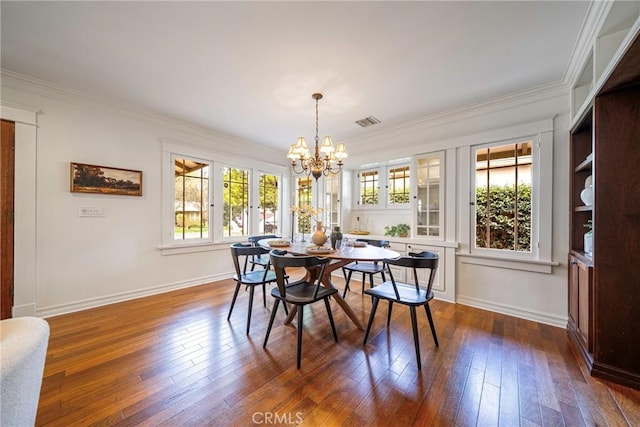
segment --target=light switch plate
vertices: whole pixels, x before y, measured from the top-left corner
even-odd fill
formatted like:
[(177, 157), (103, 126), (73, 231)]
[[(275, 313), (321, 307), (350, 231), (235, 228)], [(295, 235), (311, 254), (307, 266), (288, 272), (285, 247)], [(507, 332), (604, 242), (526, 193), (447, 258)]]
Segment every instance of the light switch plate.
[(79, 216), (82, 217), (103, 217), (105, 216), (104, 209), (103, 207), (94, 207), (87, 206), (83, 207), (79, 207)]

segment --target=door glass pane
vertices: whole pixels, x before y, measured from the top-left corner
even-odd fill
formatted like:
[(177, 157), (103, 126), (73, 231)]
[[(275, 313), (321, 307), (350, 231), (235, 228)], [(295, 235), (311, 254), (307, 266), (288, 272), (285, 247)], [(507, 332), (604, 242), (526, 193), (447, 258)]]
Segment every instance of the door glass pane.
[(418, 174), (417, 191), (417, 203), (416, 207), (417, 215), (417, 228), (416, 232), (418, 236), (441, 237), (441, 205), (441, 164), (442, 160), (440, 155), (421, 157), (417, 161)]

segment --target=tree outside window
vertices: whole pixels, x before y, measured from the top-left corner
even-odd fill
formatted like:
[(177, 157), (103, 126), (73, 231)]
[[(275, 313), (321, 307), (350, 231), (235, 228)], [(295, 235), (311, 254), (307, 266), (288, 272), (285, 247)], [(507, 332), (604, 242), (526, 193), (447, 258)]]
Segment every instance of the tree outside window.
[(259, 183), (259, 195), (260, 203), (259, 207), (260, 223), (260, 234), (277, 234), (279, 229), (278, 218), (279, 198), (278, 187), (278, 177), (274, 175), (264, 174), (260, 174)]
[(249, 171), (235, 168), (225, 167), (223, 170), (223, 236), (245, 236), (249, 234)]

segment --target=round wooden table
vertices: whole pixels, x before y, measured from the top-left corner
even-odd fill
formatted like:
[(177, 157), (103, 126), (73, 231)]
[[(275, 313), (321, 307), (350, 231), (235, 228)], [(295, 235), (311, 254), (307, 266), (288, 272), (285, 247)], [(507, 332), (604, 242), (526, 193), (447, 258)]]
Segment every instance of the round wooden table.
[[(302, 243), (290, 243), (284, 247), (284, 239), (263, 239), (257, 243), (262, 247), (270, 250), (272, 249), (285, 250), (296, 255), (310, 255), (331, 258), (333, 261), (326, 266), (320, 282), (327, 288), (335, 288), (331, 280), (331, 273), (337, 269), (355, 261), (371, 262), (400, 257), (399, 253), (391, 250), (370, 245), (359, 247), (353, 247), (352, 251), (335, 250), (319, 253), (313, 250), (314, 246), (310, 242)], [(338, 304), (352, 321), (360, 330), (364, 330), (364, 327), (352, 309), (342, 297), (339, 292), (332, 295)], [(289, 323), (294, 317), (297, 311), (295, 305), (290, 311), (285, 323)], [(315, 270), (311, 271), (307, 270), (307, 280), (315, 280)], [(271, 246), (270, 242), (274, 242), (274, 246)]]

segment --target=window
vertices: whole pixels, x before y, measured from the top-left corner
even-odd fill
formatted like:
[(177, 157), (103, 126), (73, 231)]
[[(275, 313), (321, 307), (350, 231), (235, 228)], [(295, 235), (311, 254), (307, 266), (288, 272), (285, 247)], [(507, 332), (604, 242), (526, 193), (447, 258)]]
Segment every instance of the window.
[(279, 230), (278, 217), (279, 219), (279, 203), (278, 180), (278, 176), (265, 173), (260, 173), (259, 182), (259, 234), (278, 234)]
[[(312, 206), (312, 177), (301, 177), (297, 179), (297, 207)], [(311, 233), (311, 223), (308, 217), (298, 216), (297, 219), (297, 230), (301, 233)]]
[(416, 190), (416, 223), (415, 228), (417, 236), (443, 237), (444, 201), (444, 153), (441, 152), (419, 156), (416, 160), (417, 175)]
[(392, 207), (396, 207), (400, 205), (408, 205), (410, 202), (410, 165), (404, 166), (395, 166), (387, 168), (387, 206)]
[(249, 171), (230, 167), (224, 167), (222, 176), (223, 194), (223, 236), (248, 236), (250, 233), (249, 200)]
[(474, 149), (475, 167), (475, 248), (509, 251), (517, 253), (532, 253), (532, 222), (533, 142), (532, 138), (505, 144), (480, 146)]
[(359, 191), (360, 195), (359, 200), (359, 204), (363, 206), (377, 206), (379, 202), (379, 173), (377, 169), (376, 170), (362, 171), (359, 174)]
[(174, 221), (173, 240), (183, 240), (208, 239), (210, 235), (209, 224), (209, 179), (210, 163), (182, 157), (173, 157), (174, 169), (174, 192), (173, 215)]

